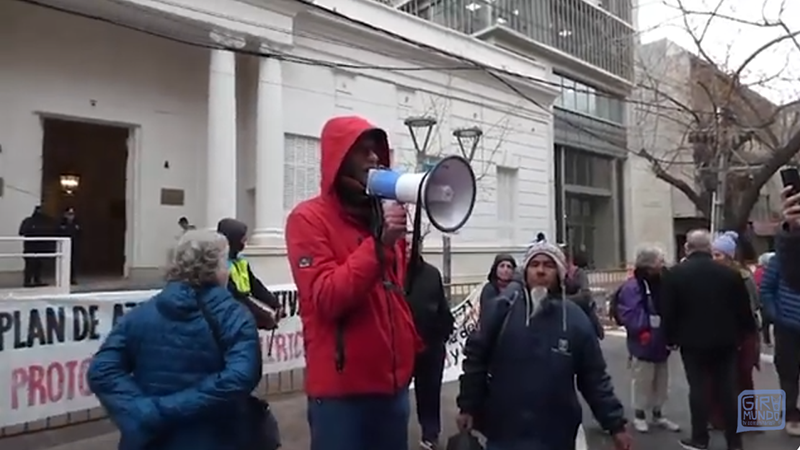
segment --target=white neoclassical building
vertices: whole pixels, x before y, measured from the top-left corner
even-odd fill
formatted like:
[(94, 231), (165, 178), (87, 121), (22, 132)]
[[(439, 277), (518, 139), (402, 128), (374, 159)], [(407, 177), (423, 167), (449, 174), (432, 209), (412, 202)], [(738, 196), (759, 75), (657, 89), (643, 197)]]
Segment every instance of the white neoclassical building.
[[(519, 251), (540, 231), (554, 235), (552, 114), (549, 107), (558, 91), (546, 84), (515, 78), (516, 92), (461, 59), (538, 79), (550, 79), (550, 67), (392, 9), (372, 0), (318, 0), (315, 6), (290, 0), (100, 0), (80, 2), (49, 0), (50, 8), (9, 1), (0, 3), (0, 122), (0, 236), (16, 236), (20, 222), (40, 203), (52, 218), (74, 206), (83, 229), (79, 244), (78, 268), (83, 274), (138, 277), (155, 274), (180, 231), (178, 221), (182, 216), (198, 227), (213, 227), (221, 217), (239, 217), (254, 229), (248, 255), (265, 282), (289, 283), (283, 240), (284, 216), (297, 203), (319, 191), (319, 133), (326, 119), (339, 115), (362, 115), (389, 132), (397, 166), (413, 167), (416, 159), (404, 118), (428, 115), (437, 119), (428, 159), (459, 151), (451, 131), (476, 125), (485, 132), (472, 164), (479, 179), (479, 200), (469, 224), (453, 238), (453, 279), (483, 277), (496, 251)], [(433, 262), (438, 262), (442, 240), (431, 234), (425, 244)], [(0, 272), (18, 272), (23, 265), (19, 258), (1, 258)], [(0, 243), (0, 253), (19, 251), (20, 242)], [(403, 35), (417, 42), (413, 45), (389, 34)]]

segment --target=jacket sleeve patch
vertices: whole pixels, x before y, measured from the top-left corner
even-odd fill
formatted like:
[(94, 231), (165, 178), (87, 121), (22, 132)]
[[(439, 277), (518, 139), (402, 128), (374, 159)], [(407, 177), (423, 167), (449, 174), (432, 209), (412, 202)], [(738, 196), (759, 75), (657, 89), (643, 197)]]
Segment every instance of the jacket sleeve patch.
[(306, 268), (311, 267), (313, 261), (311, 257), (305, 256), (298, 259), (298, 267), (301, 268)]

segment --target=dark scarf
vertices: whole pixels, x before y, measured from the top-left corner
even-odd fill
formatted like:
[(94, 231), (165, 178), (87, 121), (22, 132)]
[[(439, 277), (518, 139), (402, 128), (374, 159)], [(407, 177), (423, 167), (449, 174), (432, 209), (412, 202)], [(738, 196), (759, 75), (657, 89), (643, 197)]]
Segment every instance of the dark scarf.
[(652, 301), (656, 311), (649, 311), (649, 312), (658, 314), (660, 310), (660, 297), (662, 274), (655, 274), (649, 273), (644, 269), (638, 268), (634, 270), (634, 276), (645, 300), (647, 300), (646, 296), (647, 290), (644, 283), (646, 283), (649, 288)]
[(347, 175), (344, 167), (342, 167), (334, 184), (335, 193), (348, 215), (374, 232), (378, 231), (377, 227), (382, 224), (382, 212), (379, 200), (366, 195), (366, 188), (361, 182), (354, 178)]

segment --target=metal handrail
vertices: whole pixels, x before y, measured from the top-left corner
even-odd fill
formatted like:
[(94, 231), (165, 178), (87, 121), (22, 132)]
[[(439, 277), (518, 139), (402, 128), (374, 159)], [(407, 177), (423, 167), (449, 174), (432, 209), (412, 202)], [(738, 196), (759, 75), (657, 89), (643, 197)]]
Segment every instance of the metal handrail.
[(70, 237), (16, 237), (0, 236), (0, 243), (7, 242), (16, 242), (23, 243), (27, 241), (44, 242), (56, 242), (56, 248), (54, 252), (41, 253), (11, 252), (4, 252), (0, 251), (0, 258), (55, 258), (57, 263), (55, 267), (56, 270), (55, 277), (56, 284), (54, 293), (61, 294), (69, 294), (71, 287), (71, 269), (72, 243)]

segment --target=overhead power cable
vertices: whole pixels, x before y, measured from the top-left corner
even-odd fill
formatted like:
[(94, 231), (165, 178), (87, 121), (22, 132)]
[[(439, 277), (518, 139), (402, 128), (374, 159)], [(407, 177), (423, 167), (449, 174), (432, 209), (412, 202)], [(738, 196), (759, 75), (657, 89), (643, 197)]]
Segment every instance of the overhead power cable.
[[(209, 43), (207, 38), (202, 43), (134, 26), (118, 21), (66, 8), (43, 3), (36, 0), (15, 0), (15, 1), (117, 26), (138, 32), (165, 39), (178, 43), (207, 49), (224, 48), (233, 52), (255, 56), (275, 58), (294, 63), (335, 68), (357, 70), (383, 70), (397, 72), (438, 71), (479, 71), (484, 69), (473, 64), (463, 65), (423, 65), (407, 66), (371, 65), (347, 63), (295, 56), (274, 52), (268, 52), (228, 48)], [(375, 51), (368, 46), (331, 38), (324, 35), (298, 30), (294, 31), (267, 25), (260, 24), (259, 27), (271, 31), (287, 34), (295, 34), (314, 41), (333, 44), (366, 51)], [(661, 104), (657, 104), (630, 100), (614, 94), (590, 89), (570, 88), (571, 92), (592, 94), (596, 96), (634, 104), (657, 106), (663, 109), (679, 109)], [(503, 69), (490, 68), (506, 75), (524, 80), (560, 88), (565, 88), (559, 82), (547, 79), (534, 77), (502, 70)], [(400, 58), (408, 59), (408, 55), (402, 55), (382, 50), (381, 53)], [(232, 17), (204, 12), (218, 18), (234, 21)], [(152, 0), (169, 6), (175, 3), (164, 0)], [(186, 26), (186, 22), (174, 19), (169, 19), (174, 23)], [(125, 5), (129, 8), (144, 11), (144, 8), (133, 5)], [(244, 24), (253, 26), (253, 22), (240, 21)], [(105, 0), (116, 4), (116, 0)]]

